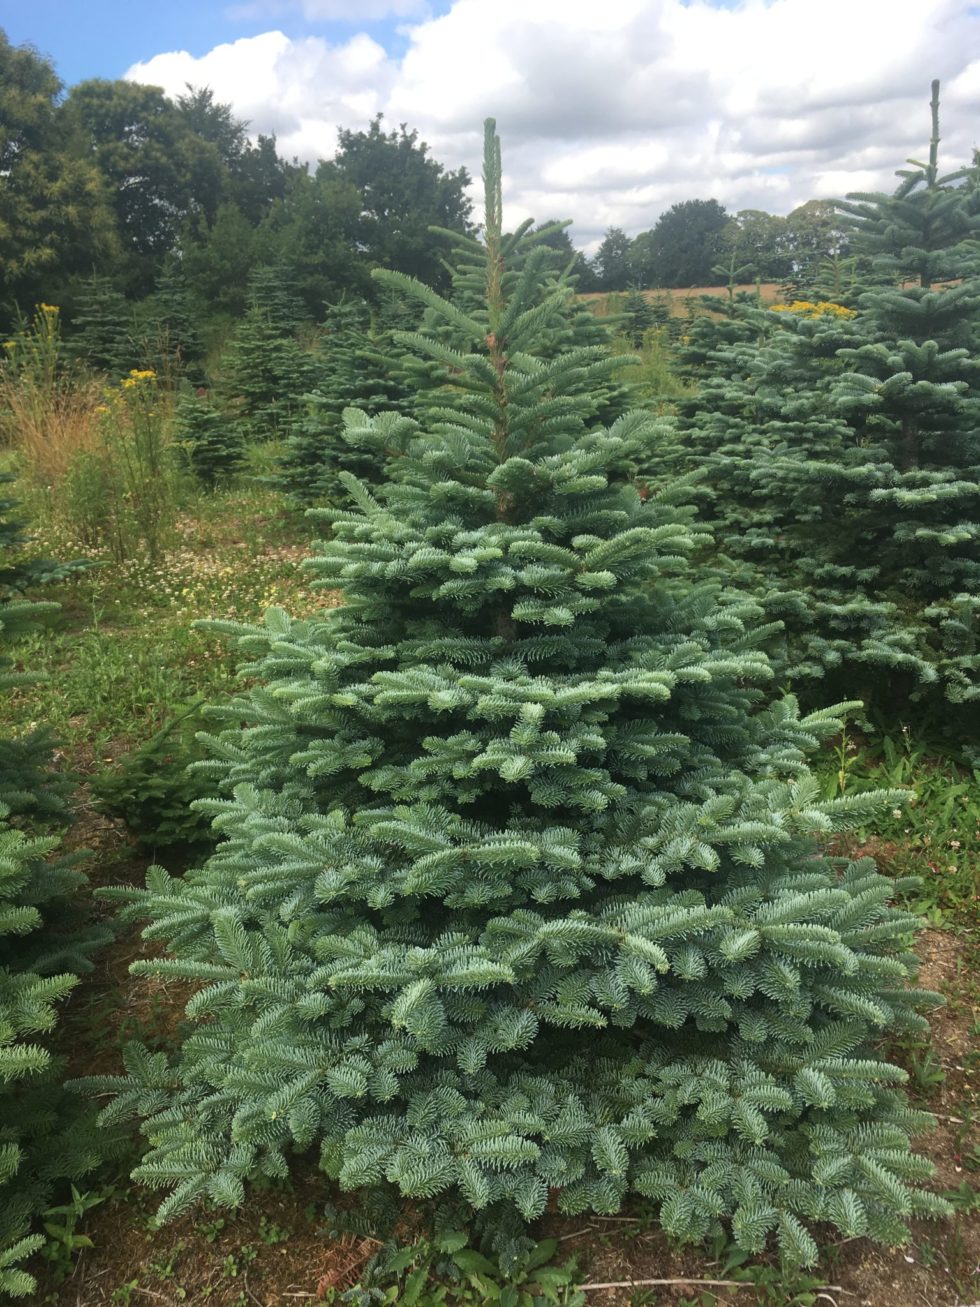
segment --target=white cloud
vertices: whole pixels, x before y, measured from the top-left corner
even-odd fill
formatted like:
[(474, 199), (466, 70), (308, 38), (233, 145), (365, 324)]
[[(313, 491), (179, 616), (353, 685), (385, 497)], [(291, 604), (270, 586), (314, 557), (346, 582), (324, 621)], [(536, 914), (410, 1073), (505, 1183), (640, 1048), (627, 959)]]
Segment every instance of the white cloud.
[[(920, 158), (927, 147), (929, 79), (943, 79), (943, 158), (950, 169), (970, 160), (980, 105), (979, 17), (971, 0), (739, 0), (726, 8), (702, 0), (484, 0), (454, 0), (447, 13), (401, 28), (408, 47), (396, 58), (363, 32), (338, 45), (313, 36), (293, 40), (276, 31), (222, 45), (197, 60), (184, 51), (158, 55), (126, 74), (179, 93), (186, 82), (208, 85), (257, 131), (276, 131), (283, 154), (312, 158), (332, 153), (337, 125), (363, 127), (376, 112), (419, 129), (439, 160), (479, 173), (483, 117), (496, 116), (503, 140), (508, 219), (573, 217), (575, 240), (594, 245), (609, 224), (635, 232), (653, 225), (662, 210), (680, 199), (716, 197), (730, 209), (757, 207), (783, 212), (814, 196), (892, 185), (894, 172), (910, 154)], [(415, 0), (280, 0), (317, 18), (415, 11)]]
[(248, 121), (251, 133), (276, 133), (281, 154), (308, 159), (331, 156), (336, 148), (336, 132), (338, 125), (357, 127), (385, 108), (396, 72), (383, 47), (362, 32), (341, 45), (331, 45), (317, 36), (294, 40), (276, 31), (218, 46), (198, 59), (183, 51), (161, 54), (132, 67), (126, 75), (129, 79), (162, 86), (169, 94), (180, 94), (187, 84), (211, 87), (217, 99), (232, 104), (236, 115)]

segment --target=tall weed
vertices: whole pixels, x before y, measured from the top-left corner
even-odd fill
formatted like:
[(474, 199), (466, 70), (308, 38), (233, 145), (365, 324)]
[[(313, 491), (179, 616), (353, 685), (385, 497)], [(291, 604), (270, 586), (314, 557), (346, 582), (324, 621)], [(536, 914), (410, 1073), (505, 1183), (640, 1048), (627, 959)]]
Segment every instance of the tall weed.
[(118, 385), (105, 390), (103, 402), (97, 406), (97, 438), (70, 462), (56, 497), (55, 511), (83, 546), (105, 549), (119, 561), (144, 553), (155, 560), (172, 535), (178, 504), (180, 475), (172, 437), (172, 402), (152, 370), (134, 370)]
[(3, 345), (4, 357), (0, 372), (0, 438), (21, 454), (24, 473), (37, 488), (58, 488), (72, 462), (83, 452), (91, 449), (98, 440), (98, 406), (101, 396), (101, 384), (67, 361), (60, 332), (60, 315), (57, 306), (41, 304), (32, 321)]

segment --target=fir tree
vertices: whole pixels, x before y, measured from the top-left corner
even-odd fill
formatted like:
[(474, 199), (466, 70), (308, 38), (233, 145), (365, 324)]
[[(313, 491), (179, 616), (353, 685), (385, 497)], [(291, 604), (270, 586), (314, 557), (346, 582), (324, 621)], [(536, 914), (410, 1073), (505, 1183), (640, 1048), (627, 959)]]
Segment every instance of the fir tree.
[(647, 331), (657, 324), (658, 318), (653, 305), (648, 300), (643, 291), (637, 288), (631, 288), (622, 298), (621, 315), (624, 333), (633, 349), (642, 348)]
[(253, 276), (249, 289), (249, 308), (228, 351), (222, 370), (222, 388), (228, 398), (228, 407), (252, 438), (258, 440), (274, 438), (284, 435), (302, 410), (305, 395), (317, 385), (319, 370), (313, 355), (298, 343), (296, 333), (304, 318), (301, 302), (292, 290), (286, 270), (278, 265), (272, 268), (261, 268)]
[(719, 543), (786, 630), (779, 663), (811, 699), (856, 685), (879, 712), (921, 716), (963, 736), (962, 704), (980, 702), (977, 595), (980, 591), (980, 420), (977, 308), (980, 303), (980, 196), (968, 185), (965, 170), (942, 176), (938, 164), (938, 85), (933, 95), (933, 136), (928, 163), (911, 163), (894, 195), (856, 196), (842, 206), (853, 220), (850, 246), (868, 266), (870, 283), (852, 293), (849, 306), (820, 301), (796, 302), (780, 312), (743, 309), (726, 326), (729, 338), (703, 355), (709, 372), (687, 412), (688, 466), (705, 464), (715, 489)]
[(183, 396), (178, 404), (176, 412), (175, 435), (185, 451), (188, 464), (197, 478), (205, 488), (212, 490), (239, 470), (244, 460), (245, 442), (242, 431), (228, 416), (218, 411), (203, 393)]
[(304, 399), (306, 411), (295, 421), (282, 458), (282, 484), (303, 502), (341, 502), (347, 495), (337, 477), (344, 471), (352, 472), (363, 480), (376, 483), (384, 478), (385, 461), (375, 449), (359, 449), (346, 439), (342, 414), (346, 408), (398, 411), (408, 408), (409, 393), (391, 357), (402, 352), (393, 339), (392, 317), (397, 324), (402, 314), (375, 311), (364, 301), (342, 301), (329, 309), (323, 323), (319, 346), (323, 379)]
[(170, 256), (164, 263), (153, 293), (140, 305), (141, 364), (150, 366), (161, 375), (170, 377), (185, 376), (197, 384), (203, 379), (204, 346), (191, 300), (191, 295), (180, 261)]
[[(42, 1235), (30, 1233), (32, 1219), (47, 1205), (57, 1182), (78, 1178), (99, 1160), (101, 1145), (90, 1126), (83, 1129), (78, 1101), (59, 1085), (59, 1065), (41, 1041), (56, 1023), (56, 1004), (74, 987), (77, 972), (91, 968), (90, 954), (110, 937), (105, 929), (88, 925), (77, 901), (83, 878), (70, 859), (56, 857), (57, 838), (36, 832), (38, 820), (64, 819), (65, 780), (51, 773), (51, 739), (45, 731), (0, 741), (0, 1295), (27, 1296), (36, 1284), (18, 1264), (44, 1242)], [(17, 594), (21, 585), (37, 576), (30, 566), (4, 560), (0, 598), (0, 645), (5, 651), (18, 636), (35, 627), (56, 606), (28, 601)], [(5, 550), (22, 542), (20, 528), (4, 513), (0, 521), (0, 546)], [(30, 679), (29, 672), (13, 672), (6, 651), (0, 658), (0, 690)]]
[(123, 376), (142, 362), (142, 355), (135, 339), (135, 324), (132, 306), (121, 292), (103, 279), (93, 278), (77, 293), (71, 319), (72, 332), (67, 342), (68, 353), (89, 366), (115, 377)]
[(513, 274), (507, 262), (519, 238), (501, 236), (499, 142), (487, 123), (482, 300), (465, 309), (399, 277), (452, 333), (454, 346), (421, 331), (412, 338), (419, 353), (444, 365), (454, 387), (411, 433), (400, 415), (350, 416), (385, 440), (399, 427), (400, 476), (374, 493), (348, 475), (351, 508), (329, 515), (334, 530), (312, 566), (321, 585), (344, 590), (345, 604), (301, 623), (273, 609), (264, 628), (218, 625), (238, 638), (257, 686), (220, 712), (212, 768), (226, 796), (208, 805), (223, 839), (211, 860), (179, 881), (156, 868), (144, 892), (120, 891), (170, 955), (135, 968), (197, 983), (187, 1014), (193, 1027), (175, 1062), (132, 1048), (124, 1077), (96, 1083), (117, 1093), (104, 1119), (140, 1116), (151, 1143), (137, 1176), (172, 1190), (161, 1211), (172, 1216), (200, 1195), (235, 1206), (251, 1176), (286, 1174), (291, 1152), (318, 1146), (322, 1168), (348, 1190), (391, 1189), (416, 1201), (458, 1194), (508, 1241), (554, 1197), (563, 1212), (617, 1212), (631, 1191), (652, 1198), (672, 1235), (699, 1240), (728, 1219), (739, 1247), (755, 1252), (774, 1234), (789, 1262), (814, 1261), (813, 1221), (891, 1242), (904, 1238), (908, 1217), (948, 1210), (919, 1185), (932, 1171), (908, 1143), (930, 1118), (905, 1104), (902, 1073), (876, 1049), (883, 1031), (927, 1028), (917, 1010), (937, 997), (911, 988), (913, 916), (888, 905), (895, 888), (870, 862), (822, 858), (815, 837), (866, 819), (890, 794), (822, 801), (804, 756), (840, 724), (832, 709), (801, 719), (792, 700), (766, 701), (767, 661), (753, 646), (757, 607), (720, 598), (687, 561), (701, 538), (671, 493), (641, 497), (630, 479), (659, 425), (639, 411), (597, 428), (590, 379), (601, 387), (611, 364), (602, 346), (539, 354), (539, 333), (551, 310), (536, 260)]

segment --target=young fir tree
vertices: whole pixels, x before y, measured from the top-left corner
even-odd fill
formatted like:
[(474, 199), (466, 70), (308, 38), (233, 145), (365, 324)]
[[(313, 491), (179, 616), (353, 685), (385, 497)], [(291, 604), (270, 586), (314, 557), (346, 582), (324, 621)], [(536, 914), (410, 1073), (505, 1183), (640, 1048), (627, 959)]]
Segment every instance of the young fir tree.
[[(45, 1241), (42, 1235), (30, 1233), (32, 1221), (48, 1204), (58, 1182), (77, 1179), (100, 1159), (100, 1143), (90, 1121), (84, 1129), (78, 1100), (59, 1084), (59, 1065), (40, 1041), (56, 1024), (56, 1005), (76, 984), (76, 972), (91, 969), (90, 955), (110, 937), (106, 930), (88, 924), (77, 900), (84, 879), (69, 859), (56, 857), (57, 838), (35, 833), (38, 820), (64, 819), (65, 781), (51, 772), (51, 739), (46, 733), (36, 732), (22, 738), (0, 738), (0, 1295), (23, 1296), (34, 1292), (35, 1282), (18, 1264)], [(20, 635), (35, 627), (56, 605), (35, 603), (18, 597), (18, 590), (37, 575), (30, 565), (7, 560), (0, 573), (0, 691), (30, 679), (29, 673), (14, 671), (6, 650)], [(0, 547), (5, 551), (23, 540), (18, 526), (7, 517), (8, 500), (0, 520)]]
[(639, 288), (633, 287), (622, 296), (619, 316), (622, 330), (632, 348), (641, 349), (648, 331), (657, 324), (658, 316), (653, 305)]
[(852, 247), (871, 267), (872, 283), (846, 305), (801, 301), (781, 313), (744, 310), (734, 321), (740, 337), (707, 352), (707, 378), (686, 412), (688, 465), (704, 465), (715, 488), (718, 543), (785, 629), (780, 666), (811, 699), (855, 684), (878, 711), (922, 715), (962, 736), (962, 704), (980, 702), (980, 643), (977, 630), (980, 554), (977, 502), (980, 489), (980, 370), (976, 361), (980, 296), (980, 198), (963, 171), (941, 176), (938, 167), (938, 91), (934, 88), (931, 158), (904, 171), (896, 194), (851, 197)]
[(176, 408), (175, 434), (178, 441), (184, 448), (188, 464), (199, 482), (208, 490), (214, 490), (222, 481), (226, 481), (238, 471), (244, 461), (245, 443), (243, 432), (235, 422), (212, 405), (206, 394), (183, 395)]
[(140, 365), (152, 367), (159, 375), (173, 378), (187, 377), (196, 385), (203, 380), (204, 343), (198, 325), (198, 316), (193, 306), (191, 291), (179, 259), (171, 257), (166, 260), (158, 278), (154, 291), (139, 307), (139, 323)]
[[(564, 1212), (616, 1212), (632, 1191), (654, 1199), (671, 1234), (699, 1240), (727, 1219), (740, 1248), (759, 1250), (773, 1233), (790, 1262), (815, 1260), (810, 1222), (827, 1220), (846, 1235), (902, 1240), (909, 1216), (948, 1210), (919, 1186), (932, 1169), (908, 1144), (930, 1118), (905, 1104), (902, 1073), (877, 1051), (883, 1031), (926, 1028), (916, 1010), (936, 997), (907, 987), (917, 964), (907, 945), (917, 919), (888, 905), (895, 888), (871, 863), (822, 858), (815, 837), (865, 818), (888, 795), (821, 801), (804, 756), (840, 724), (831, 710), (800, 720), (792, 700), (766, 702), (767, 661), (753, 649), (754, 605), (724, 606), (687, 560), (699, 537), (670, 495), (641, 497), (629, 477), (658, 427), (639, 411), (597, 428), (587, 379), (609, 369), (602, 347), (537, 356), (541, 274), (509, 269), (515, 239), (501, 234), (499, 144), (488, 122), (482, 301), (465, 310), (419, 285), (414, 292), (453, 332), (455, 347), (418, 332), (415, 347), (455, 379), (441, 411), (402, 442), (401, 476), (373, 493), (349, 476), (350, 499), (313, 566), (321, 585), (343, 588), (345, 604), (304, 622), (273, 609), (263, 629), (220, 624), (239, 639), (257, 687), (222, 711), (213, 767), (228, 797), (211, 805), (224, 840), (204, 867), (179, 880), (156, 868), (131, 907), (170, 955), (135, 968), (198, 984), (187, 1010), (191, 1032), (175, 1060), (131, 1048), (125, 1076), (94, 1083), (117, 1094), (105, 1119), (142, 1116), (150, 1147), (136, 1175), (172, 1191), (161, 1210), (171, 1216), (199, 1196), (237, 1205), (251, 1176), (285, 1174), (293, 1152), (318, 1147), (322, 1169), (347, 1189), (462, 1199), (506, 1240), (554, 1199)], [(382, 435), (405, 418), (357, 415)]]
[(296, 421), (283, 451), (281, 481), (289, 492), (304, 502), (342, 502), (347, 495), (338, 478), (345, 470), (375, 484), (384, 478), (385, 462), (374, 449), (359, 449), (345, 438), (343, 410), (352, 407), (373, 411), (403, 411), (408, 407), (409, 393), (392, 362), (392, 355), (403, 352), (395, 343), (392, 330), (382, 313), (374, 312), (366, 302), (342, 301), (329, 309), (324, 320), (319, 350), (323, 363), (323, 377), (315, 389), (305, 397), (306, 410)]
[(143, 361), (142, 352), (136, 340), (137, 333), (132, 305), (120, 291), (103, 279), (94, 277), (76, 293), (71, 319), (71, 333), (66, 343), (68, 354), (95, 369), (116, 377), (123, 376)]
[(303, 408), (306, 396), (318, 383), (321, 370), (311, 352), (303, 348), (295, 335), (305, 316), (301, 302), (292, 289), (287, 270), (280, 265), (258, 269), (249, 285), (249, 308), (223, 360), (221, 388), (227, 398), (227, 407), (253, 440), (267, 440), (286, 435)]

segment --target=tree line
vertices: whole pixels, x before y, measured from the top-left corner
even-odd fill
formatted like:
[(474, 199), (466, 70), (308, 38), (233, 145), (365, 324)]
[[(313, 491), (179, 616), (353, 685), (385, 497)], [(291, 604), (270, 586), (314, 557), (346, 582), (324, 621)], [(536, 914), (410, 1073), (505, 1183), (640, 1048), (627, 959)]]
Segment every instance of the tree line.
[[(341, 129), (335, 158), (310, 164), (282, 158), (273, 135), (248, 136), (248, 126), (206, 88), (190, 87), (172, 100), (159, 88), (121, 80), (89, 79), (65, 90), (52, 65), (29, 46), (14, 47), (0, 29), (0, 328), (8, 332), (42, 300), (60, 304), (66, 326), (91, 316), (92, 298), (118, 317), (141, 304), (144, 336), (156, 333), (178, 281), (186, 286), (190, 311), (210, 343), (247, 312), (249, 280), (262, 268), (285, 268), (308, 317), (320, 322), (327, 306), (349, 297), (372, 299), (371, 268), (393, 268), (445, 291), (448, 277), (429, 236), (431, 225), (462, 233), (472, 231), (467, 169), (449, 169), (433, 157), (424, 141), (404, 124), (388, 131), (380, 115), (364, 130)], [(545, 241), (568, 258), (582, 292), (703, 285), (730, 279), (797, 280), (822, 260), (845, 254), (845, 237), (830, 202), (810, 201), (785, 218), (750, 208), (730, 215), (716, 199), (691, 199), (671, 206), (651, 229), (632, 237), (612, 226), (592, 259), (575, 249), (565, 229), (554, 229)]]
[(839, 262), (847, 256), (847, 232), (832, 201), (810, 200), (784, 217), (756, 209), (744, 209), (731, 214), (714, 198), (686, 200), (673, 205), (663, 213), (653, 228), (631, 238), (620, 227), (610, 227), (589, 265), (589, 288), (613, 293), (633, 287), (668, 288), (708, 286), (733, 281), (773, 281), (790, 284), (795, 292), (808, 286), (826, 261)]
[(325, 305), (348, 295), (368, 293), (372, 266), (390, 267), (443, 285), (445, 274), (428, 238), (430, 225), (466, 232), (470, 224), (467, 170), (444, 169), (414, 132), (404, 126), (388, 131), (378, 116), (365, 131), (341, 130), (336, 158), (311, 165), (282, 159), (273, 136), (247, 137), (247, 126), (206, 89), (191, 88), (171, 101), (161, 89), (121, 80), (88, 79), (65, 91), (51, 64), (28, 47), (14, 47), (0, 30), (0, 321), (6, 328), (42, 300), (58, 302), (68, 319), (95, 282), (131, 301), (142, 302), (178, 271), (191, 290), (199, 321), (240, 317), (245, 311), (248, 280), (259, 267), (287, 264), (307, 313), (318, 319)]

